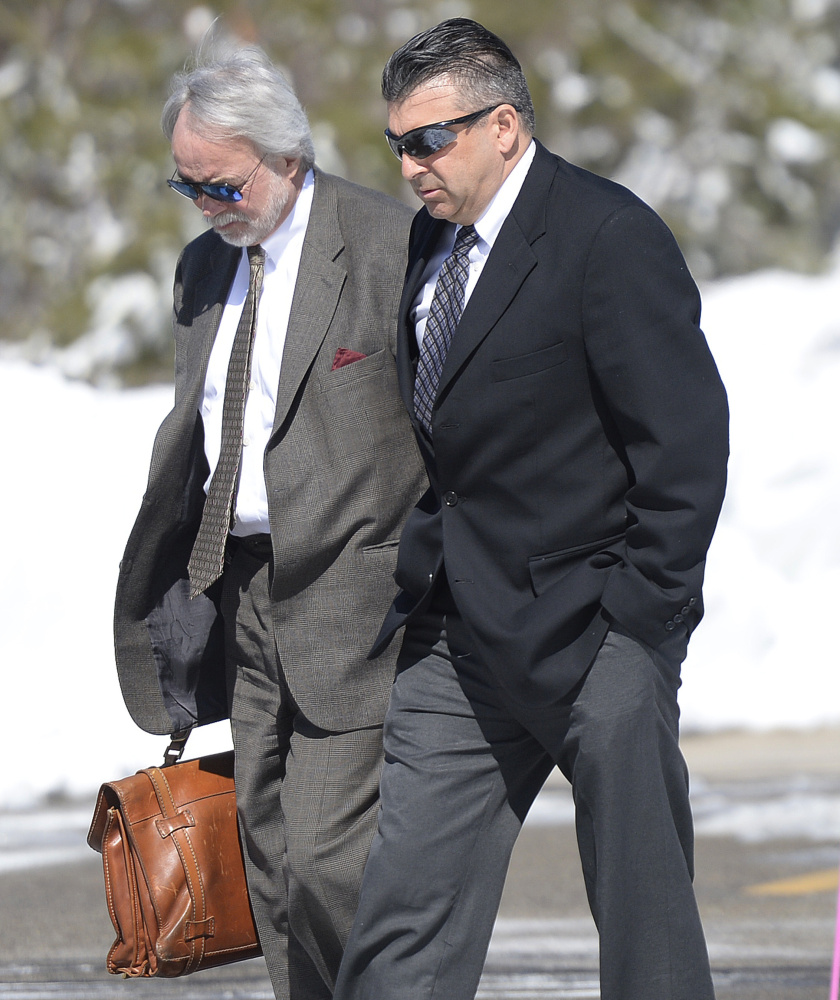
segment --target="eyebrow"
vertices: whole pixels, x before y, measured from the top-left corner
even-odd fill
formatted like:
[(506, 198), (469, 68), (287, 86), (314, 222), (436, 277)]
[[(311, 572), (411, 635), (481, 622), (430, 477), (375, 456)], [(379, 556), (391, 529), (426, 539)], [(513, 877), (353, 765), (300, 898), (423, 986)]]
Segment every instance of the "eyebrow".
[(210, 185), (215, 185), (228, 184), (232, 186), (237, 186), (234, 182), (226, 179), (212, 180), (214, 179), (200, 180), (189, 177), (176, 168), (176, 173), (178, 178), (185, 183), (199, 185), (203, 184)]
[(256, 171), (265, 159), (265, 155), (258, 162), (251, 172), (239, 181), (234, 181), (228, 178), (222, 177), (218, 179), (197, 180), (186, 176), (182, 173), (176, 165), (175, 172), (180, 180), (186, 183), (199, 185), (203, 184), (216, 186), (227, 185), (238, 188), (244, 185)]

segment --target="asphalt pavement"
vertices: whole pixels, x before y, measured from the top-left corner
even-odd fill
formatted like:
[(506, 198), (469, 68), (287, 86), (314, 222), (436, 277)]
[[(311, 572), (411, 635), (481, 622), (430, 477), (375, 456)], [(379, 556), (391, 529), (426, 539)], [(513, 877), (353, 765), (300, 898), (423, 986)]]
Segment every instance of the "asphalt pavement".
[[(685, 735), (682, 743), (691, 772), (697, 836), (696, 892), (704, 921), (719, 1000), (829, 1000), (840, 856), (840, 728), (799, 732)], [(0, 997), (20, 1000), (177, 999), (182, 1000), (273, 1000), (261, 959), (174, 980), (128, 981), (106, 974), (103, 958), (114, 936), (106, 908), (100, 858), (83, 844), (93, 802), (54, 803), (37, 810), (0, 814)], [(512, 863), (478, 1000), (550, 1000), (598, 997), (597, 938), (586, 902), (574, 836), (570, 790), (559, 774), (549, 780), (522, 832)]]

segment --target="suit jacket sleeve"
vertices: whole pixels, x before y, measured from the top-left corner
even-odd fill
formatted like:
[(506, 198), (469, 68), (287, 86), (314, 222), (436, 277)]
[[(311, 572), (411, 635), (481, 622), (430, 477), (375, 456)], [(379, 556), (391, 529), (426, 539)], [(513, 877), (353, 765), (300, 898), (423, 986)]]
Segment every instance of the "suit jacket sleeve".
[[(728, 410), (725, 392), (700, 327), (700, 297), (670, 230), (645, 204), (635, 203), (619, 209), (605, 219), (591, 248), (583, 290), (584, 339), (588, 361), (607, 406), (606, 427), (613, 426), (627, 463), (631, 484), (626, 495), (627, 528), (623, 563), (612, 572), (601, 602), (608, 613), (649, 645), (657, 646), (678, 623), (690, 629), (702, 613), (700, 596), (706, 555), (723, 499), (728, 448)], [(682, 608), (663, 621), (662, 609)]]

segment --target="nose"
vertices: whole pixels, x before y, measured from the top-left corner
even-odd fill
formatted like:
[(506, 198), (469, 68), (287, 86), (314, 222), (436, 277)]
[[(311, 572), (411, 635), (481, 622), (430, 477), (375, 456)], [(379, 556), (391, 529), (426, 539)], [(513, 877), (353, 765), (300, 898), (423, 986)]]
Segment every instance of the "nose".
[(212, 218), (226, 210), (225, 203), (218, 201), (202, 193), (196, 201), (196, 204), (200, 209), (206, 218)]
[(413, 158), (408, 153), (403, 152), (401, 159), (401, 172), (405, 180), (409, 181), (426, 172), (427, 169), (423, 163)]

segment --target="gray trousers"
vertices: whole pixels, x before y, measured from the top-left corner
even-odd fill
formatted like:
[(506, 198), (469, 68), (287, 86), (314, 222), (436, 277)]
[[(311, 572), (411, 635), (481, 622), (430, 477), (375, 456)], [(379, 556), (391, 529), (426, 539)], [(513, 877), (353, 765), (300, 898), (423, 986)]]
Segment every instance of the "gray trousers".
[(378, 727), (331, 733), (313, 726), (290, 697), (276, 647), (269, 595), (269, 561), (237, 546), (224, 571), (222, 608), (225, 630), (228, 690), (235, 757), (235, 784), (249, 895), (276, 1000), (329, 1000), (356, 908), (365, 862), (375, 828), (382, 757), (382, 729)]
[(472, 1000), (477, 989), (512, 850), (524, 817), (551, 769), (558, 765), (571, 783), (575, 799), (577, 835), (588, 899), (600, 935), (601, 1000), (714, 1000), (705, 942), (693, 892), (693, 831), (686, 768), (678, 746), (677, 690), (686, 637), (675, 637), (667, 657), (653, 653), (630, 636), (612, 630), (586, 676), (565, 701), (540, 713), (515, 707), (469, 650), (460, 619), (431, 613), (407, 628), (384, 732), (386, 763), (382, 777), (380, 821), (365, 875), (359, 909), (334, 994), (336, 1000)]

